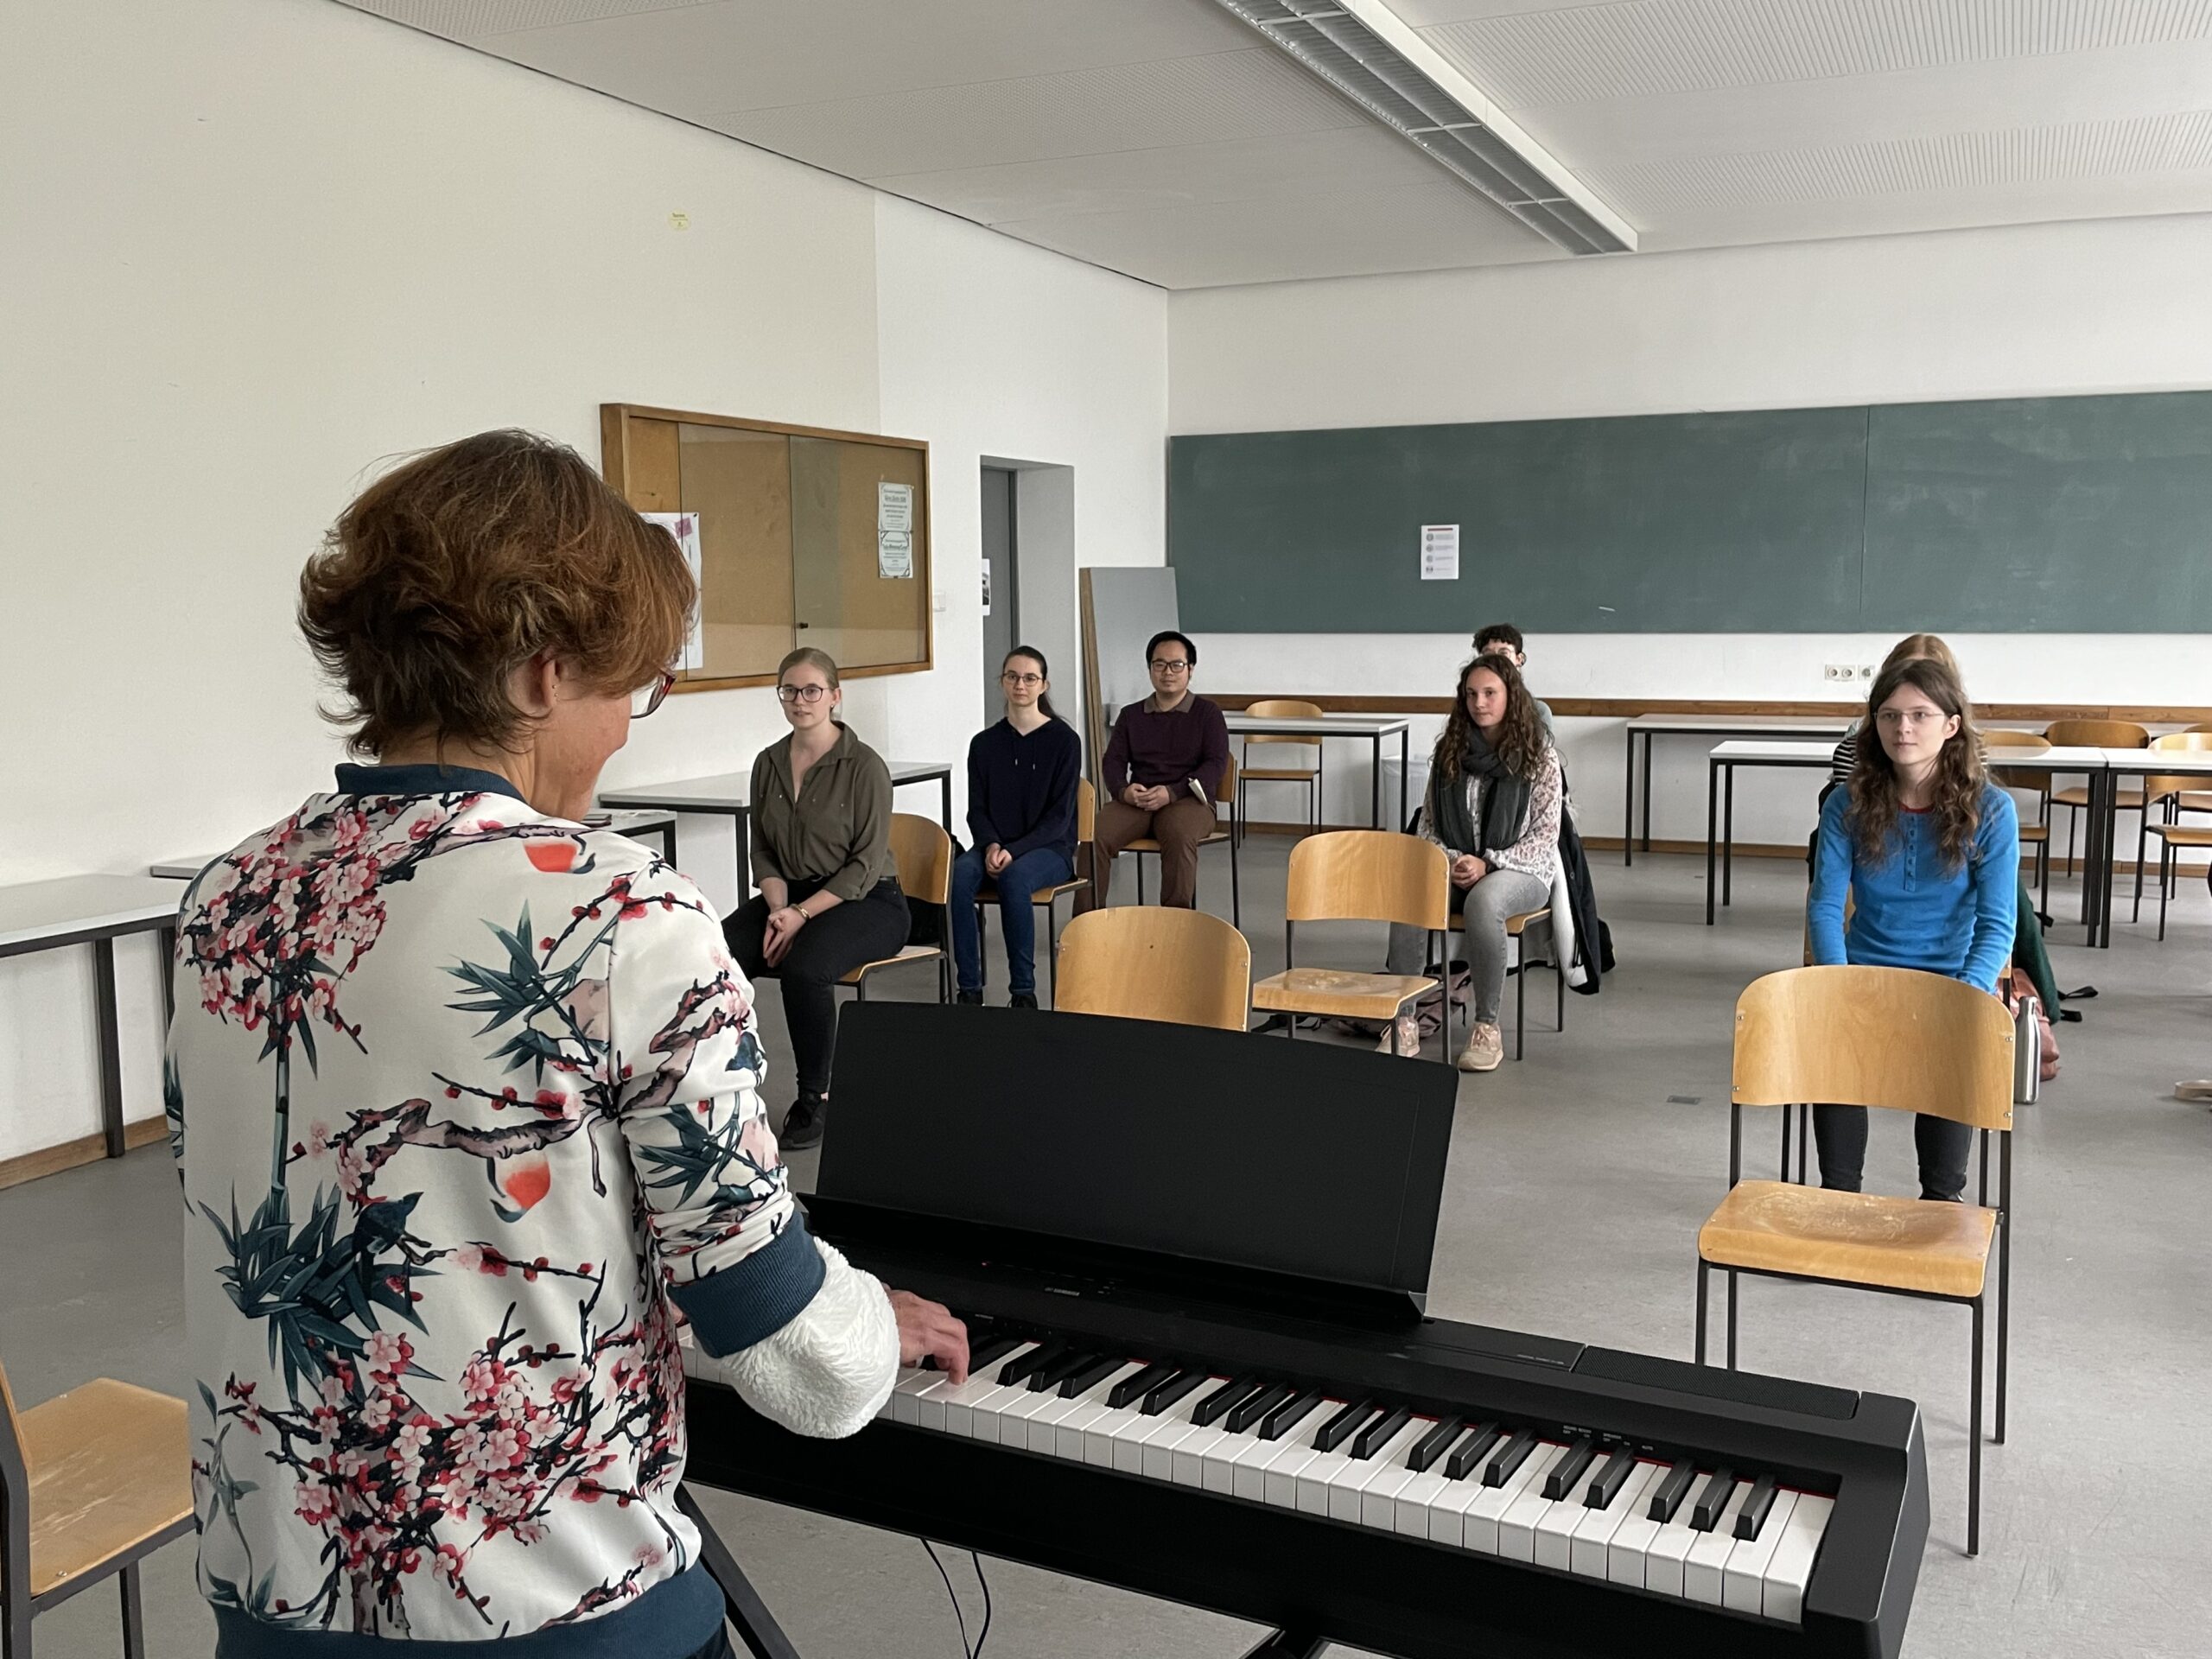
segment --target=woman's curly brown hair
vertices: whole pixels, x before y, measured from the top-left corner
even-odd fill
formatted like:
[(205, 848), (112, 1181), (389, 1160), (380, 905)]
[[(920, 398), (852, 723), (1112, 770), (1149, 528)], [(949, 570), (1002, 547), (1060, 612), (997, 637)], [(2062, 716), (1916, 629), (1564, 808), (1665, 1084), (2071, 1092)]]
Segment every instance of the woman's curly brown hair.
[(515, 749), (529, 724), (506, 690), (512, 671), (545, 652), (597, 690), (620, 694), (649, 683), (679, 652), (696, 598), (696, 585), (671, 536), (641, 518), (573, 448), (526, 432), (505, 429), (484, 433), (413, 456), (370, 486), (346, 508), (302, 573), (298, 621), (309, 646), (347, 702), (325, 717), (352, 728), (347, 745), (355, 754), (376, 756), (417, 736)]
[(1432, 762), (1433, 773), (1447, 782), (1460, 777), (1467, 736), (1475, 725), (1466, 703), (1466, 690), (1469, 678), (1478, 669), (1491, 672), (1503, 681), (1507, 695), (1506, 713), (1489, 740), (1510, 772), (1533, 781), (1542, 770), (1546, 741), (1534, 701), (1515, 664), (1505, 656), (1491, 652), (1472, 658), (1459, 673), (1452, 711), (1438, 741)]
[(1849, 785), (1851, 820), (1859, 855), (1872, 864), (1885, 860), (1901, 807), (1897, 773), (1880, 736), (1879, 711), (1900, 689), (1909, 686), (1921, 691), (1945, 714), (1959, 717), (1960, 731), (1946, 742), (1937, 759), (1932, 808), (1942, 858), (1955, 872), (1967, 862), (1978, 828), (1986, 776), (1971, 706), (1956, 672), (1935, 658), (1892, 661), (1878, 676), (1870, 694)]

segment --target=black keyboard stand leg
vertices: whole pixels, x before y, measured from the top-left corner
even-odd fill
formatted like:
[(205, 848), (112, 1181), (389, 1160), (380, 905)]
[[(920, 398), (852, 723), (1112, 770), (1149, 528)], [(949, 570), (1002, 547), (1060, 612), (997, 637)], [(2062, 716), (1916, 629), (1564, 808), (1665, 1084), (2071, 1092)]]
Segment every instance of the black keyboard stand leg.
[(677, 1501), (679, 1508), (700, 1531), (702, 1560), (724, 1595), (728, 1618), (744, 1651), (758, 1659), (798, 1659), (795, 1649), (687, 1490), (679, 1486)]
[(1244, 1656), (1243, 1659), (1318, 1659), (1328, 1644), (1326, 1638), (1301, 1632), (1278, 1630), (1270, 1633)]

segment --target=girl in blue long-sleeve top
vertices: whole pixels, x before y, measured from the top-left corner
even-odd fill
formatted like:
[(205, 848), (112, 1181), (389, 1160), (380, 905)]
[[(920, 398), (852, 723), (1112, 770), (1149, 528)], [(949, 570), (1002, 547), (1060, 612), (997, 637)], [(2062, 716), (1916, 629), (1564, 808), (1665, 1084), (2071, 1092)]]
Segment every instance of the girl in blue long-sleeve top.
[[(1852, 963), (1919, 969), (1964, 981), (1995, 995), (2016, 932), (2019, 856), (2018, 815), (2012, 799), (1986, 779), (1970, 706), (1957, 675), (1940, 661), (1923, 658), (1893, 663), (1878, 677), (1869, 698), (1867, 723), (1879, 741), (1860, 741), (1847, 788), (1831, 793), (1822, 810), (1808, 919), (1814, 961), (1819, 964)], [(1815, 1109), (1815, 1128), (1823, 1187), (1860, 1191), (1867, 1135), (1866, 1108), (1821, 1104)], [(1961, 1200), (1972, 1135), (1970, 1127), (1923, 1114), (1915, 1122), (1923, 1199)], [(1856, 906), (1847, 930), (1846, 893)]]

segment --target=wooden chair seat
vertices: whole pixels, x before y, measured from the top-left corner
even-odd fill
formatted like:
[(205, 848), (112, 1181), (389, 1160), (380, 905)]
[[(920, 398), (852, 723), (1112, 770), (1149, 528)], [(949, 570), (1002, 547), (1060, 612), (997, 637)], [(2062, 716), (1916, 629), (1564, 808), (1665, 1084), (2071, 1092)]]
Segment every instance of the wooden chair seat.
[(2148, 826), (2148, 834), (2164, 840), (2175, 847), (2201, 848), (2212, 847), (2212, 826), (2196, 826), (2179, 824), (2164, 824), (2154, 823)]
[(858, 986), (868, 973), (880, 969), (916, 962), (937, 959), (944, 955), (941, 948), (935, 946), (910, 944), (905, 947), (894, 957), (877, 959), (861, 964), (841, 978), (839, 984), (846, 986)]
[(2049, 836), (2049, 826), (2038, 823), (2022, 823), (2018, 829), (2018, 841), (2024, 844), (2036, 844), (2047, 842)]
[[(1086, 890), (1090, 884), (1087, 877), (1075, 877), (1066, 881), (1034, 890), (1031, 896), (1032, 906), (1049, 906), (1058, 897)], [(999, 902), (1000, 896), (994, 882), (987, 880), (976, 889), (976, 899), (978, 905)]]
[(2177, 798), (2179, 807), (2184, 810), (2201, 812), (2212, 812), (2212, 791), (2183, 791)]
[[(1161, 851), (1160, 844), (1155, 837), (1145, 836), (1135, 839), (1126, 843), (1121, 850), (1125, 853), (1148, 853), (1157, 855)], [(1230, 829), (1217, 825), (1216, 829), (1200, 839), (1197, 845), (1202, 846), (1213, 844), (1230, 839)]]
[(1246, 780), (1309, 782), (1318, 775), (1317, 768), (1260, 768), (1248, 767), (1242, 769), (1241, 774)]
[(112, 1379), (100, 1377), (19, 1414), (16, 1424), (29, 1477), (30, 1590), (38, 1598), (124, 1557), (190, 1530), (194, 1517), (185, 1402)]
[[(2051, 798), (2055, 804), (2085, 809), (2090, 801), (2087, 786), (2075, 785), (2056, 791)], [(2116, 805), (2119, 810), (2139, 810), (2145, 804), (2145, 791), (2140, 788), (2122, 788), (2116, 791)]]
[(1549, 918), (1551, 912), (1548, 906), (1507, 918), (1505, 926), (1506, 935), (1510, 938), (1520, 938), (1531, 923)]
[(1982, 1293), (1998, 1212), (1984, 1207), (1830, 1191), (1789, 1183), (1746, 1180), (1738, 1183), (1700, 1230), (1700, 1255), (1713, 1266), (1781, 1274), (1957, 1298), (1973, 1298)]
[(1434, 977), (1366, 973), (1324, 968), (1293, 968), (1255, 984), (1252, 989), (1251, 1006), (1259, 1010), (1368, 1020), (1393, 1020), (1406, 1003), (1438, 986)]

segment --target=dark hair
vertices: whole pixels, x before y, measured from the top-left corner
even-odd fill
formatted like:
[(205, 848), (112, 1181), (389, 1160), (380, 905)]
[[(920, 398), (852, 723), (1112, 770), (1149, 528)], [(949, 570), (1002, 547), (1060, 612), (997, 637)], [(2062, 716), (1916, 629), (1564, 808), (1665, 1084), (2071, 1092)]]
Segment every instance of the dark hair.
[(301, 575), (297, 621), (317, 661), (346, 700), (324, 717), (352, 727), (347, 747), (359, 755), (378, 755), (418, 734), (515, 749), (531, 722), (509, 698), (509, 676), (540, 652), (549, 652), (588, 683), (608, 694), (631, 691), (660, 674), (682, 647), (697, 588), (671, 535), (642, 519), (573, 448), (524, 431), (488, 431), (410, 457), (363, 491), (342, 513)]
[(1189, 665), (1193, 668), (1197, 666), (1198, 657), (1195, 645), (1187, 636), (1176, 630), (1167, 630), (1156, 633), (1147, 643), (1146, 654), (1148, 664), (1152, 654), (1162, 643), (1172, 640), (1179, 643), (1185, 649)]
[(1851, 817), (1859, 854), (1871, 862), (1885, 858), (1901, 807), (1897, 775), (1880, 736), (1879, 710), (1902, 688), (1918, 690), (1947, 715), (1959, 717), (1960, 731), (1946, 743), (1937, 760), (1932, 807), (1942, 857), (1954, 871), (1967, 863), (1978, 828), (1986, 780), (1981, 749), (1970, 705), (1958, 676), (1936, 658), (1919, 658), (1891, 662), (1878, 677), (1871, 691), (1849, 785)]
[(1484, 652), (1489, 645), (1497, 642), (1505, 643), (1516, 653), (1526, 653), (1523, 636), (1517, 627), (1509, 623), (1485, 625), (1474, 634), (1472, 642), (1478, 652)]
[[(1018, 644), (1007, 652), (1001, 664), (1001, 674), (1015, 657), (1024, 657), (1035, 661), (1039, 676), (1049, 679), (1049, 665), (1043, 653), (1035, 648)], [(1058, 718), (1047, 694), (1040, 692), (1037, 706), (1049, 718)]]
[(1495, 653), (1486, 653), (1471, 659), (1460, 670), (1451, 713), (1438, 741), (1432, 762), (1432, 772), (1447, 782), (1460, 777), (1466, 739), (1475, 724), (1466, 705), (1466, 687), (1472, 672), (1480, 670), (1495, 674), (1503, 683), (1507, 695), (1506, 712), (1491, 743), (1510, 772), (1532, 781), (1541, 774), (1547, 744), (1533, 700), (1511, 659)]

